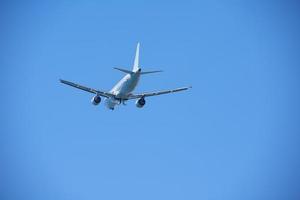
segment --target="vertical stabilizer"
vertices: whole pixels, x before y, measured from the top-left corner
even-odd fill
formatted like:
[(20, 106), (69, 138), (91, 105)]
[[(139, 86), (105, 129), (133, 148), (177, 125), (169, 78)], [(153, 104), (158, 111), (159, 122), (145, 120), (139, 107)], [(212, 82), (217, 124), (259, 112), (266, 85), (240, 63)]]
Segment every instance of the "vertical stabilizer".
[(134, 58), (133, 72), (135, 72), (139, 70), (139, 53), (140, 43), (138, 43), (136, 49), (135, 60)]

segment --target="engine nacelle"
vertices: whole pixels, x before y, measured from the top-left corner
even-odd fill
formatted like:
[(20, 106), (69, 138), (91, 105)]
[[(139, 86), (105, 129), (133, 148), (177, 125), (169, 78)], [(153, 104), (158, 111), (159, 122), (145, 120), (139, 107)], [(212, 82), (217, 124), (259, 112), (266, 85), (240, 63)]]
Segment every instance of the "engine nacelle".
[(93, 97), (91, 101), (93, 105), (98, 105), (101, 101), (101, 97), (97, 95)]
[(145, 99), (143, 98), (141, 98), (136, 101), (136, 105), (138, 108), (142, 108), (146, 103)]

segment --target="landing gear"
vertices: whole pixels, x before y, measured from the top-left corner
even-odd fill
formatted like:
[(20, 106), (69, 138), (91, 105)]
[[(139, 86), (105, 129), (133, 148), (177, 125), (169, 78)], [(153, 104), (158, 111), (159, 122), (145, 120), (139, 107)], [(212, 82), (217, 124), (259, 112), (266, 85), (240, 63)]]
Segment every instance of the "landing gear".
[(118, 102), (119, 106), (121, 104), (126, 105), (125, 101), (126, 103), (126, 100), (119, 98), (121, 99), (116, 99), (120, 102)]

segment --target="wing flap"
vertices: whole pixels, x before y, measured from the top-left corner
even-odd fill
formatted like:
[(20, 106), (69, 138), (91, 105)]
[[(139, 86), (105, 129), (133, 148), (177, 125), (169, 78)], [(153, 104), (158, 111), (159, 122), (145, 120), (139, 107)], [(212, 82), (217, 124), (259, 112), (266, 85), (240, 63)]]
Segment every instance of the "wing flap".
[(190, 89), (192, 87), (182, 87), (180, 88), (179, 88), (171, 90), (166, 90), (154, 92), (149, 92), (138, 94), (132, 94), (127, 98), (130, 99), (136, 99), (144, 97), (156, 96), (165, 94), (178, 92)]
[(62, 83), (78, 89), (80, 89), (84, 91), (99, 95), (105, 97), (110, 98), (108, 97), (113, 97), (114, 95), (108, 92), (101, 91), (91, 88), (80, 85), (79, 84), (64, 80), (60, 79), (61, 84)]

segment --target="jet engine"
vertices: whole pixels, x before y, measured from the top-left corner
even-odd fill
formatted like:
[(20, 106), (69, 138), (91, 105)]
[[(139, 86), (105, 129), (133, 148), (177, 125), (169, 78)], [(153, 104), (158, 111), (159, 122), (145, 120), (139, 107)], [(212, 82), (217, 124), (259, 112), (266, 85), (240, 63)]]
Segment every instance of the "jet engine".
[(143, 98), (141, 98), (136, 101), (136, 105), (138, 108), (142, 108), (146, 103), (145, 99)]
[(93, 97), (91, 101), (93, 105), (98, 105), (101, 101), (101, 97), (97, 95)]

